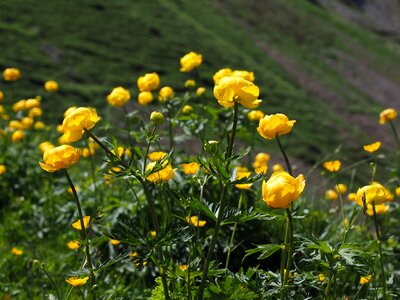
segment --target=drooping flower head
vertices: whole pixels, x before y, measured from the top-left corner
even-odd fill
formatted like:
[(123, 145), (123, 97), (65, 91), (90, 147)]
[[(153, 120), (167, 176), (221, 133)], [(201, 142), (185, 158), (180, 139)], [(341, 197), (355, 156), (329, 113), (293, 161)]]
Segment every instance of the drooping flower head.
[(100, 119), (97, 114), (96, 109), (88, 107), (79, 107), (71, 112), (65, 117), (62, 125), (64, 134), (62, 138), (65, 143), (74, 142), (78, 140), (83, 136), (84, 130), (91, 130), (94, 126)]
[(202, 55), (200, 54), (198, 54), (192, 51), (183, 56), (180, 60), (180, 64), (181, 66), (180, 71), (183, 72), (189, 72), (196, 68), (202, 64)]
[(287, 116), (283, 114), (279, 113), (272, 115), (267, 115), (259, 121), (259, 125), (257, 129), (258, 133), (265, 139), (274, 139), (277, 135), (281, 136), (287, 134), (291, 132), (295, 122), (295, 120), (289, 120)]
[(258, 99), (259, 95), (259, 88), (251, 82), (244, 79), (240, 77), (234, 77), (231, 76), (227, 77), (223, 77), (219, 82), (214, 88), (214, 95), (217, 100), (219, 104), (227, 108), (232, 107), (237, 103), (241, 104), (247, 108), (254, 108), (258, 106), (262, 101)]

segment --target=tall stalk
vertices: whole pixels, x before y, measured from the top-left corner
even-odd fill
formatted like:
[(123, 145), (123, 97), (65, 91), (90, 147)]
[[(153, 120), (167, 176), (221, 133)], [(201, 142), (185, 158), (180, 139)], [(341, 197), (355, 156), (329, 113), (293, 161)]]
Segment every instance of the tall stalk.
[(383, 298), (386, 299), (386, 279), (384, 267), (383, 259), (381, 242), (381, 238), (378, 224), (376, 210), (375, 204), (376, 203), (372, 202), (373, 211), (373, 215), (375, 227), (376, 237), (378, 245), (379, 257), (381, 272), (382, 282), (383, 294)]
[[(234, 225), (230, 240), (229, 246), (228, 249), (227, 257), (225, 265), (225, 268), (228, 269), (230, 259), (231, 251), (233, 245), (235, 233), (236, 232), (237, 222), (235, 222)], [(238, 206), (238, 210), (240, 210), (243, 196), (243, 192), (240, 193), (240, 194)]]

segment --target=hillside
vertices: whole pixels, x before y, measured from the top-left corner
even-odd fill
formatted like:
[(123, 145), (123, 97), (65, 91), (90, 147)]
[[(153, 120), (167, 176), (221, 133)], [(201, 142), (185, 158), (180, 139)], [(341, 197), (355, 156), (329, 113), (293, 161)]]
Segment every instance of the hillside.
[[(199, 72), (204, 84), (212, 90), (212, 73), (223, 67), (253, 70), (264, 100), (261, 109), (268, 113), (284, 112), (297, 121), (295, 134), (287, 139), (291, 154), (307, 164), (312, 164), (322, 154), (332, 153), (339, 145), (343, 145), (343, 151), (351, 156), (351, 148), (358, 148), (364, 143), (379, 139), (390, 145), (389, 130), (377, 125), (377, 115), (382, 108), (390, 106), (400, 109), (398, 98), (400, 94), (400, 46), (390, 38), (381, 36), (354, 23), (348, 23), (332, 10), (328, 10), (314, 1), (256, 1), (220, 0), (198, 1), (183, 0), (175, 1), (77, 1), (14, 0), (0, 2), (0, 37), (3, 45), (0, 57), (0, 67), (16, 66), (23, 71), (22, 89), (12, 92), (15, 98), (32, 97), (32, 91), (42, 95), (42, 83), (49, 79), (57, 80), (61, 87), (60, 94), (43, 99), (48, 118), (59, 117), (64, 109), (73, 104), (90, 105), (105, 109), (105, 95), (115, 86), (122, 85), (137, 93), (136, 78), (146, 72), (155, 71), (161, 75), (162, 83), (179, 88), (188, 77), (171, 71), (179, 69), (179, 57), (191, 50), (204, 54), (204, 62)], [(2, 82), (0, 89), (7, 93), (9, 87)]]

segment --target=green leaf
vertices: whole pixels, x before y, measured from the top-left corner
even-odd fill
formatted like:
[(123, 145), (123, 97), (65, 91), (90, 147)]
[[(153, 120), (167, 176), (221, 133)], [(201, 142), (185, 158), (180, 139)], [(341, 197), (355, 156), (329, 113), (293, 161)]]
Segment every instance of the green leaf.
[(262, 252), (261, 253), (258, 257), (258, 259), (265, 259), (272, 255), (276, 252), (281, 249), (281, 245), (275, 244), (265, 244), (263, 245), (259, 245), (255, 248), (247, 250), (246, 249), (246, 254), (243, 259), (242, 261), (247, 257), (256, 253)]

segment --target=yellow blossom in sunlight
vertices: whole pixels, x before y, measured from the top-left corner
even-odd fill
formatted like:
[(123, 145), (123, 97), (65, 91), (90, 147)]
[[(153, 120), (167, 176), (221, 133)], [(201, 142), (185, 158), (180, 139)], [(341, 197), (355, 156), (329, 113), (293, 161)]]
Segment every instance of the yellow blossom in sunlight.
[(81, 150), (68, 145), (62, 145), (57, 147), (51, 148), (50, 144), (45, 146), (42, 146), (45, 151), (43, 155), (43, 159), (44, 163), (39, 162), (40, 167), (44, 170), (48, 172), (54, 172), (61, 169), (65, 169), (73, 165), (79, 161)]
[[(73, 223), (72, 226), (74, 229), (78, 230), (82, 230), (81, 224), (81, 220), (79, 219)], [(84, 217), (83, 218), (84, 228), (86, 229), (88, 226), (91, 218), (90, 216), (86, 216)]]
[(367, 152), (372, 153), (378, 151), (381, 146), (381, 142), (379, 141), (376, 142), (371, 144), (365, 145), (364, 144), (363, 149)]
[(131, 98), (131, 94), (130, 94), (129, 90), (125, 89), (122, 87), (115, 87), (109, 95), (107, 95), (107, 99), (108, 103), (112, 106), (120, 107), (125, 105)]
[(192, 79), (189, 79), (185, 81), (184, 86), (187, 88), (192, 88), (196, 86), (196, 81)]
[(21, 130), (16, 130), (16, 131), (12, 133), (11, 138), (12, 142), (18, 142), (25, 137), (25, 135), (23, 131)]
[(390, 108), (383, 110), (380, 114), (380, 118), (379, 122), (380, 124), (384, 124), (397, 118), (397, 114), (398, 114), (396, 110), (392, 108)]
[(4, 174), (7, 170), (6, 166), (2, 164), (0, 164), (0, 175)]
[(346, 184), (340, 183), (335, 186), (335, 190), (339, 193), (344, 194), (347, 192), (348, 188)]
[(255, 73), (244, 70), (234, 70), (231, 75), (232, 76), (236, 77), (240, 77), (251, 82), (254, 82), (255, 78), (254, 74)]
[(287, 134), (291, 132), (295, 122), (295, 120), (289, 120), (287, 116), (283, 114), (280, 113), (272, 115), (267, 115), (261, 119), (260, 119), (258, 128), (257, 129), (258, 133), (265, 139), (274, 139), (277, 135), (281, 136)]
[(183, 265), (179, 265), (179, 269), (182, 271), (184, 271), (188, 270), (189, 266), (184, 264)]
[(330, 172), (338, 172), (340, 170), (341, 166), (341, 162), (338, 160), (334, 160), (336, 161), (328, 161), (323, 163), (323, 167)]
[(152, 160), (153, 161), (157, 161), (163, 159), (165, 156), (166, 158), (167, 153), (166, 152), (158, 151), (156, 152), (152, 152), (148, 154), (148, 158)]
[(216, 86), (217, 85), (221, 79), (225, 77), (232, 76), (232, 69), (228, 68), (224, 68), (219, 70), (213, 75), (213, 79)]
[(258, 99), (259, 93), (259, 88), (251, 82), (244, 79), (240, 77), (234, 77), (230, 76), (222, 78), (219, 82), (214, 88), (214, 95), (220, 105), (227, 108), (232, 107), (237, 103), (241, 104), (247, 108), (256, 108), (262, 101)]
[(78, 278), (77, 276), (73, 276), (65, 281), (74, 287), (76, 287), (80, 286), (85, 285), (89, 278), (89, 276), (87, 276), (83, 278)]
[(325, 192), (325, 198), (328, 200), (334, 201), (338, 199), (339, 195), (338, 194), (335, 190), (331, 189), (330, 189)]
[(59, 85), (56, 81), (52, 80), (48, 80), (50, 81), (46, 81), (44, 85), (44, 89), (48, 92), (57, 92), (59, 89)]
[(96, 109), (88, 107), (79, 107), (71, 112), (64, 118), (63, 123), (63, 140), (67, 142), (74, 142), (80, 139), (84, 133), (84, 129), (89, 130), (93, 128), (94, 126), (100, 119), (97, 114)]
[(377, 205), (390, 201), (392, 195), (391, 194), (384, 186), (376, 182), (374, 182), (370, 185), (368, 185), (358, 189), (357, 193), (356, 202), (361, 206), (363, 206), (363, 199), (367, 205), (370, 204), (375, 203), (375, 205)]
[(145, 106), (152, 102), (153, 100), (153, 94), (149, 91), (143, 91), (138, 94), (138, 103), (143, 106)]
[(174, 97), (174, 91), (172, 87), (168, 86), (165, 86), (161, 88), (159, 92), (159, 96), (158, 97), (160, 102), (164, 102)]
[(348, 201), (353, 202), (356, 200), (357, 194), (355, 193), (349, 193), (347, 197)]
[[(377, 215), (379, 215), (384, 214), (388, 212), (390, 208), (387, 204), (384, 203), (382, 204), (375, 205), (375, 211)], [(373, 210), (373, 206), (369, 204), (368, 203), (366, 212), (369, 216), (373, 216), (374, 215)]]
[[(162, 163), (161, 168), (160, 170), (155, 172), (151, 173), (147, 177), (148, 180), (154, 182), (159, 183), (167, 181), (173, 178), (174, 177), (175, 169), (173, 169), (170, 163), (167, 160)], [(154, 162), (151, 162), (147, 165), (146, 170), (147, 172), (151, 172), (156, 166), (157, 165), (157, 161), (152, 161)]]
[(361, 276), (359, 282), (362, 286), (363, 285), (370, 282), (372, 278), (372, 275), (369, 275), (365, 276)]
[(18, 80), (21, 76), (21, 73), (19, 69), (17, 68), (5, 68), (3, 72), (3, 79), (6, 81), (14, 81)]
[(204, 227), (206, 225), (206, 221), (204, 220), (200, 220), (198, 216), (189, 216), (191, 217), (187, 217), (186, 220), (188, 223), (196, 227)]
[(23, 254), (23, 250), (16, 247), (14, 247), (11, 249), (11, 253), (14, 255), (19, 256)]
[(183, 72), (189, 72), (198, 67), (202, 64), (202, 55), (196, 53), (192, 51), (184, 55), (180, 60), (180, 64), (181, 66), (180, 71)]
[(197, 173), (198, 172), (200, 168), (200, 164), (199, 164), (196, 162), (190, 162), (192, 163), (182, 164), (181, 165), (183, 169), (184, 174), (189, 175), (193, 175)]
[(266, 115), (260, 110), (251, 110), (247, 115), (247, 116), (249, 120), (250, 121), (254, 122), (258, 122)]
[(72, 250), (77, 250), (80, 246), (80, 242), (76, 240), (72, 240), (67, 243), (67, 247)]
[(27, 100), (24, 99), (20, 100), (14, 103), (12, 107), (12, 110), (15, 112), (21, 111), (26, 109), (26, 101)]
[(139, 77), (137, 81), (138, 89), (139, 87), (140, 92), (147, 91), (152, 91), (158, 88), (160, 84), (160, 78), (158, 74), (154, 72), (152, 73), (147, 73), (144, 75)]
[(262, 187), (262, 196), (267, 205), (276, 208), (288, 208), (292, 202), (299, 198), (303, 191), (305, 186), (305, 177), (301, 174), (294, 178), (288, 173), (284, 171), (279, 171), (273, 173), (268, 181), (263, 180)]
[(196, 90), (196, 96), (200, 97), (201, 96), (206, 92), (206, 88), (204, 87), (198, 87)]
[(185, 105), (182, 109), (182, 113), (185, 114), (189, 114), (193, 109), (193, 107), (189, 105)]
[(115, 239), (110, 239), (110, 243), (113, 245), (119, 245), (120, 243), (120, 241)]

